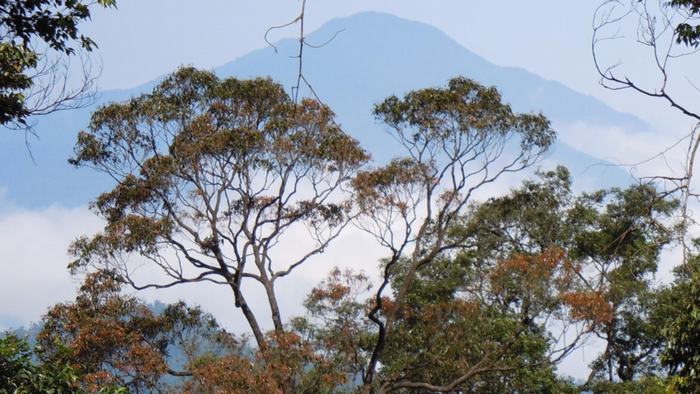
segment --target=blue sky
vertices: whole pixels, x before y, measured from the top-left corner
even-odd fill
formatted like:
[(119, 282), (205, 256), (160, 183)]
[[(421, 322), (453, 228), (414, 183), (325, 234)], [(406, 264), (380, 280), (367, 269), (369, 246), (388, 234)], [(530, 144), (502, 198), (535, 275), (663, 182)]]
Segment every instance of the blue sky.
[[(432, 2), (408, 0), (365, 1), (314, 0), (308, 2), (307, 28), (311, 31), (331, 19), (367, 10), (381, 11), (436, 26), (474, 52), (499, 65), (517, 65), (553, 79), (561, 81), (578, 90), (593, 93), (598, 90), (589, 51), (592, 15), (596, 7), (596, 1), (566, 1), (540, 0), (528, 2), (458, 1), (444, 0)], [(130, 87), (167, 72), (183, 63), (206, 67), (218, 66), (265, 44), (263, 36), (268, 27), (289, 21), (296, 15), (300, 2), (261, 0), (253, 2), (218, 0), (192, 2), (176, 0), (119, 0), (119, 10), (98, 11), (84, 29), (97, 39), (105, 65), (101, 85), (106, 88)], [(294, 27), (274, 33), (275, 38), (294, 35)]]
[[(442, 0), (436, 1), (402, 0), (309, 0), (307, 10), (307, 30), (311, 31), (331, 19), (368, 10), (385, 12), (438, 27), (468, 49), (499, 65), (521, 67), (552, 80), (557, 80), (578, 91), (598, 97), (616, 109), (633, 113), (660, 127), (672, 123), (674, 127), (684, 126), (683, 119), (652, 100), (643, 99), (630, 92), (613, 92), (600, 87), (591, 56), (591, 40), (593, 16), (600, 2), (594, 0), (578, 1), (547, 0), (498, 2), (487, 0)], [(169, 72), (179, 65), (186, 64), (207, 68), (218, 66), (265, 45), (263, 37), (267, 28), (287, 22), (296, 15), (301, 2), (266, 0), (246, 1), (216, 0), (198, 1), (166, 0), (120, 0), (118, 10), (99, 10), (84, 28), (99, 44), (104, 66), (100, 85), (107, 89), (132, 87)], [(633, 47), (628, 39), (615, 46), (611, 62), (621, 61), (631, 66), (647, 63), (648, 53), (629, 50)], [(297, 30), (293, 27), (271, 34), (274, 39), (293, 36)], [(678, 70), (685, 75), (699, 64), (695, 62)], [(692, 99), (697, 92), (680, 90), (679, 95)]]

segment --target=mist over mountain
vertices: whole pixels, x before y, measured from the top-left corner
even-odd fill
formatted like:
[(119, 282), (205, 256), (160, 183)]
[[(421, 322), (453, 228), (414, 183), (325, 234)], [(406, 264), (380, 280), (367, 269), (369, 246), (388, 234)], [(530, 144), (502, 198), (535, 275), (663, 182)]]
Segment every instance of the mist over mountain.
[[(399, 153), (391, 149), (392, 139), (373, 118), (371, 113), (373, 105), (391, 94), (400, 95), (417, 88), (444, 85), (451, 77), (460, 76), (471, 78), (483, 84), (496, 86), (516, 112), (542, 112), (552, 120), (555, 130), (561, 126), (581, 123), (591, 127), (615, 127), (637, 131), (648, 130), (648, 126), (636, 117), (615, 111), (597, 99), (576, 92), (557, 82), (551, 81), (518, 68), (497, 66), (464, 48), (442, 32), (430, 26), (381, 13), (366, 12), (333, 20), (307, 36), (307, 42), (320, 48), (306, 48), (304, 54), (304, 73), (321, 99), (333, 108), (345, 130), (360, 140), (378, 162), (384, 161)], [(83, 205), (108, 188), (112, 181), (90, 169), (75, 169), (67, 163), (78, 131), (87, 126), (91, 112), (101, 103), (125, 100), (134, 95), (150, 91), (158, 79), (132, 89), (101, 92), (95, 105), (82, 109), (55, 113), (40, 119), (35, 131), (38, 138), (29, 137), (30, 147), (25, 150), (25, 134), (8, 131), (0, 132), (0, 192), (0, 196), (21, 207), (34, 208), (57, 204), (70, 207)], [(216, 69), (217, 75), (244, 78), (268, 76), (280, 82), (289, 89), (296, 84), (298, 40), (287, 39), (239, 58)], [(625, 171), (614, 167), (590, 167), (601, 161), (558, 141), (547, 158), (548, 164), (560, 163), (569, 167), (574, 175), (585, 173), (599, 188), (627, 183), (630, 179)]]

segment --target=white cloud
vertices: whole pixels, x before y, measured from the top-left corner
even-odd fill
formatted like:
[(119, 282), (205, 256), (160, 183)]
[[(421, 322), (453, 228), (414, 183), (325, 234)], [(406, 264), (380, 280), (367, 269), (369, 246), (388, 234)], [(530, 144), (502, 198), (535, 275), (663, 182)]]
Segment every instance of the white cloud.
[(620, 165), (624, 168), (631, 171), (634, 175), (640, 177), (652, 175), (667, 175), (682, 170), (684, 154), (687, 149), (687, 140), (682, 140), (683, 134), (678, 136), (673, 133), (665, 133), (631, 130), (615, 126), (590, 125), (581, 122), (567, 125), (557, 125), (559, 139), (574, 148), (591, 156), (611, 163)]
[[(303, 314), (302, 303), (306, 296), (315, 285), (325, 278), (333, 267), (350, 268), (363, 271), (375, 277), (377, 273), (377, 263), (383, 252), (367, 234), (351, 227), (338, 238), (325, 252), (310, 259), (286, 277), (276, 281), (276, 293), (284, 319)], [(181, 299), (191, 304), (201, 305), (205, 311), (212, 313), (221, 324), (237, 333), (249, 332), (249, 328), (241, 312), (234, 307), (233, 295), (229, 287), (204, 282), (189, 285), (180, 285), (167, 289), (142, 291), (138, 295), (148, 300), (159, 300), (165, 302), (174, 302)], [(285, 256), (298, 256), (313, 247), (313, 241), (302, 228), (285, 234), (285, 240), (275, 248), (273, 259), (282, 268)], [(266, 296), (261, 285), (250, 280), (244, 287), (247, 301), (260, 320), (264, 328), (271, 330), (272, 326)], [(159, 272), (151, 269), (145, 269), (139, 273), (140, 278), (163, 279)]]
[(2, 237), (0, 241), (0, 301), (0, 330), (25, 324), (38, 320), (51, 304), (71, 299), (74, 295), (78, 280), (70, 276), (66, 268), (68, 261), (67, 248), (70, 242), (78, 236), (86, 232), (96, 231), (100, 225), (100, 220), (93, 215), (85, 207), (68, 209), (57, 206), (35, 211), (18, 208), (10, 202), (0, 199), (0, 233)]
[[(56, 205), (45, 209), (35, 210), (24, 209), (3, 198), (0, 193), (0, 252), (0, 307), (0, 331), (27, 325), (40, 319), (50, 306), (73, 298), (80, 283), (80, 278), (71, 276), (66, 268), (69, 259), (67, 248), (76, 237), (97, 232), (104, 223), (85, 207), (67, 208)], [(352, 228), (344, 234), (324, 253), (312, 259), (288, 277), (278, 281), (277, 291), (281, 307), (287, 317), (302, 313), (302, 302), (312, 287), (322, 279), (334, 266), (349, 267), (373, 274), (377, 272), (377, 262), (382, 252), (377, 248), (356, 245), (372, 245), (370, 237), (356, 229)], [(234, 307), (232, 293), (226, 286), (203, 283), (183, 285), (163, 290), (150, 290), (135, 293), (140, 297), (150, 301), (174, 302), (180, 300), (199, 305), (212, 314), (226, 327), (237, 332), (247, 332), (247, 326), (240, 311)], [(297, 255), (310, 246), (312, 241), (303, 230), (288, 234), (287, 242), (277, 250)], [(247, 289), (253, 309), (260, 312), (260, 316), (267, 316), (267, 303), (261, 288), (252, 284)], [(162, 279), (161, 273), (146, 267), (142, 275)], [(268, 318), (261, 321), (267, 328), (272, 326)]]
[[(44, 209), (32, 210), (20, 207), (3, 197), (0, 190), (0, 253), (0, 272), (5, 273), (0, 279), (0, 299), (9, 301), (0, 302), (0, 330), (22, 326), (39, 320), (52, 304), (73, 299), (81, 278), (71, 277), (66, 267), (69, 260), (67, 250), (71, 242), (79, 236), (92, 234), (100, 230), (103, 222), (85, 207), (67, 208), (56, 205)], [(335, 266), (363, 271), (375, 279), (379, 278), (378, 260), (387, 254), (369, 234), (351, 226), (323, 253), (314, 257), (287, 277), (278, 281), (276, 287), (281, 307), (286, 318), (303, 313), (302, 302), (311, 289)], [(240, 311), (234, 307), (232, 293), (226, 286), (204, 283), (198, 283), (159, 290), (148, 290), (135, 293), (140, 297), (150, 301), (174, 302), (180, 300), (199, 305), (212, 314), (226, 327), (237, 332), (249, 330)], [(281, 262), (286, 258), (303, 255), (314, 242), (302, 228), (286, 234), (284, 242), (276, 246), (275, 260)], [(474, 197), (481, 200), (496, 194), (503, 194), (522, 180), (526, 174), (509, 174), (497, 182), (489, 184)], [(249, 303), (262, 316), (269, 316), (265, 295), (259, 285), (252, 283), (247, 287)], [(151, 267), (139, 268), (138, 277), (161, 283), (165, 279), (159, 271)], [(262, 321), (267, 328), (272, 327), (268, 317)]]

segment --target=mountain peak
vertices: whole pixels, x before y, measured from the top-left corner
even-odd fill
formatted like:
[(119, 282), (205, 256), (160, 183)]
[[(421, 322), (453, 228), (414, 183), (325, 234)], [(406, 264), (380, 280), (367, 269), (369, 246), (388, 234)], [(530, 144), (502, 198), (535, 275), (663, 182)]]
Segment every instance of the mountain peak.
[(313, 35), (325, 33), (328, 31), (338, 31), (342, 29), (351, 29), (379, 31), (383, 34), (395, 32), (397, 30), (410, 30), (411, 34), (431, 32), (445, 38), (449, 38), (445, 33), (433, 26), (417, 21), (402, 18), (392, 14), (374, 11), (364, 11), (358, 13), (343, 17), (334, 18), (325, 23), (318, 29), (311, 34)]
[[(372, 115), (372, 106), (390, 95), (401, 95), (413, 89), (444, 85), (451, 77), (464, 76), (500, 90), (504, 99), (518, 112), (542, 112), (554, 122), (555, 130), (559, 125), (582, 124), (590, 126), (613, 126), (638, 131), (644, 130), (644, 123), (632, 116), (614, 111), (598, 100), (578, 93), (557, 82), (549, 81), (522, 69), (497, 66), (471, 52), (441, 31), (429, 25), (378, 12), (364, 12), (331, 20), (306, 37), (311, 45), (328, 44), (304, 50), (304, 74), (320, 98), (336, 112), (338, 121), (381, 161), (397, 154), (389, 149), (392, 140), (375, 121)], [(103, 190), (108, 182), (89, 171), (77, 171), (67, 165), (66, 160), (71, 154), (76, 132), (87, 124), (94, 107), (54, 114), (41, 119), (36, 132), (43, 138), (32, 147), (37, 164), (32, 164), (26, 152), (9, 143), (0, 145), (0, 155), (6, 163), (0, 165), (0, 189), (5, 188), (10, 199), (26, 206), (47, 206), (55, 202), (70, 206), (83, 205)], [(298, 59), (294, 58), (298, 51), (298, 40), (286, 39), (276, 43), (277, 52), (269, 47), (252, 52), (215, 70), (218, 75), (242, 78), (269, 76), (291, 89), (297, 81)], [(597, 160), (560, 144), (558, 162), (570, 166), (574, 175)], [(150, 91), (157, 80), (130, 91), (106, 92), (101, 102), (126, 99), (131, 95)], [(24, 171), (16, 172), (17, 163), (23, 162)], [(618, 182), (623, 176), (614, 175), (612, 182)], [(39, 190), (52, 190), (52, 193), (40, 193)]]

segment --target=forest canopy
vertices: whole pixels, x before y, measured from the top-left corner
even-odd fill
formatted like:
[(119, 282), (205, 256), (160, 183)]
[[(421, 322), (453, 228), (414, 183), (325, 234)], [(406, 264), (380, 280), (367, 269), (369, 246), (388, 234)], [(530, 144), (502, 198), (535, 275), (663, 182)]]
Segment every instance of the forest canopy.
[[(305, 1), (300, 15), (289, 24), (300, 24), (297, 85), (290, 91), (271, 77), (238, 78), (184, 65), (162, 78), (145, 92), (97, 106), (75, 142), (69, 165), (103, 174), (112, 183), (89, 204), (92, 212), (101, 219), (99, 231), (76, 238), (70, 245), (68, 271), (82, 282), (74, 298), (52, 305), (27, 336), (19, 331), (0, 335), (0, 393), (412, 393), (696, 393), (700, 384), (700, 239), (693, 239), (693, 163), (700, 141), (697, 125), (690, 134), (684, 174), (678, 177), (650, 176), (621, 186), (586, 190), (575, 187), (572, 171), (547, 159), (557, 140), (553, 124), (543, 113), (517, 111), (495, 88), (464, 75), (383, 98), (367, 109), (397, 147), (388, 160), (374, 160), (372, 154), (386, 147), (364, 146), (317, 94), (303, 70)], [(0, 81), (0, 123), (26, 125), (29, 118), (44, 111), (29, 108), (26, 93), (39, 82), (29, 75), (44, 55), (32, 43), (41, 42), (61, 57), (95, 49), (96, 44), (77, 29), (94, 5), (113, 7), (114, 1), (0, 2), (0, 63), (7, 69)], [(605, 1), (594, 24), (593, 57), (604, 87), (630, 90), (665, 102), (691, 119), (700, 117), (666, 90), (667, 62), (657, 61), (662, 87), (654, 90), (625, 75), (614, 65), (607, 68), (596, 50), (609, 42), (602, 34), (628, 17), (639, 22), (639, 42), (658, 52), (658, 22), (664, 26), (672, 44), (691, 51), (699, 46), (698, 1), (662, 1), (659, 10), (680, 19), (656, 20), (644, 0)], [(227, 298), (219, 299), (247, 330), (234, 332), (201, 307), (187, 302), (148, 303), (145, 293), (192, 287), (224, 289)], [(593, 355), (586, 378), (575, 380), (560, 373), (564, 362), (582, 349)], [(326, 273), (300, 300), (288, 300), (282, 286), (301, 284), (309, 271)], [(328, 255), (348, 235), (362, 234), (347, 252), (354, 265), (342, 267)], [(74, 96), (51, 96), (55, 111)], [(657, 275), (668, 263), (676, 267), (665, 282)], [(367, 262), (361, 250), (380, 250), (381, 257)], [(509, 186), (496, 194), (493, 185)]]
[[(69, 368), (68, 386), (88, 392), (99, 390), (215, 392), (304, 392), (333, 391), (392, 392), (407, 390), (493, 392), (576, 392), (576, 385), (556, 375), (557, 365), (589, 337), (599, 337), (606, 345), (583, 387), (596, 391), (615, 385), (686, 385), (685, 365), (674, 360), (667, 325), (677, 287), (690, 285), (686, 277), (670, 288), (657, 288), (652, 284), (662, 250), (676, 239), (671, 219), (679, 204), (647, 184), (575, 195), (566, 168), (540, 173), (506, 195), (478, 201), (473, 194), (502, 175), (531, 168), (553, 143), (554, 133), (544, 115), (518, 114), (502, 101), (498, 91), (465, 78), (451, 79), (445, 87), (421, 89), (378, 103), (373, 111), (405, 149), (402, 155), (382, 166), (368, 166), (369, 154), (340, 127), (327, 105), (312, 99), (296, 101), (271, 79), (221, 79), (209, 72), (182, 67), (148, 93), (126, 102), (107, 104), (93, 113), (89, 128), (79, 135), (71, 163), (107, 173), (117, 181), (115, 188), (97, 197), (92, 207), (105, 221), (103, 232), (74, 242), (72, 271), (88, 273), (76, 301), (55, 306), (44, 318), (39, 336), (41, 366)], [(295, 275), (295, 270), (323, 253), (350, 226), (366, 231), (386, 252), (378, 284), (368, 273), (336, 268), (310, 292), (304, 303), (306, 313), (286, 320), (277, 295), (276, 282)], [(216, 283), (231, 290), (231, 308), (240, 309), (251, 331), (253, 341), (226, 331), (201, 310), (177, 303), (157, 311), (120, 289), (163, 288), (200, 282)], [(315, 242), (303, 253), (280, 260), (275, 251), (296, 227), (308, 231)], [(260, 286), (268, 304), (267, 311), (250, 308), (248, 284)], [(160, 280), (143, 282), (132, 268), (148, 264), (160, 273)], [(271, 331), (260, 322), (271, 319)]]

